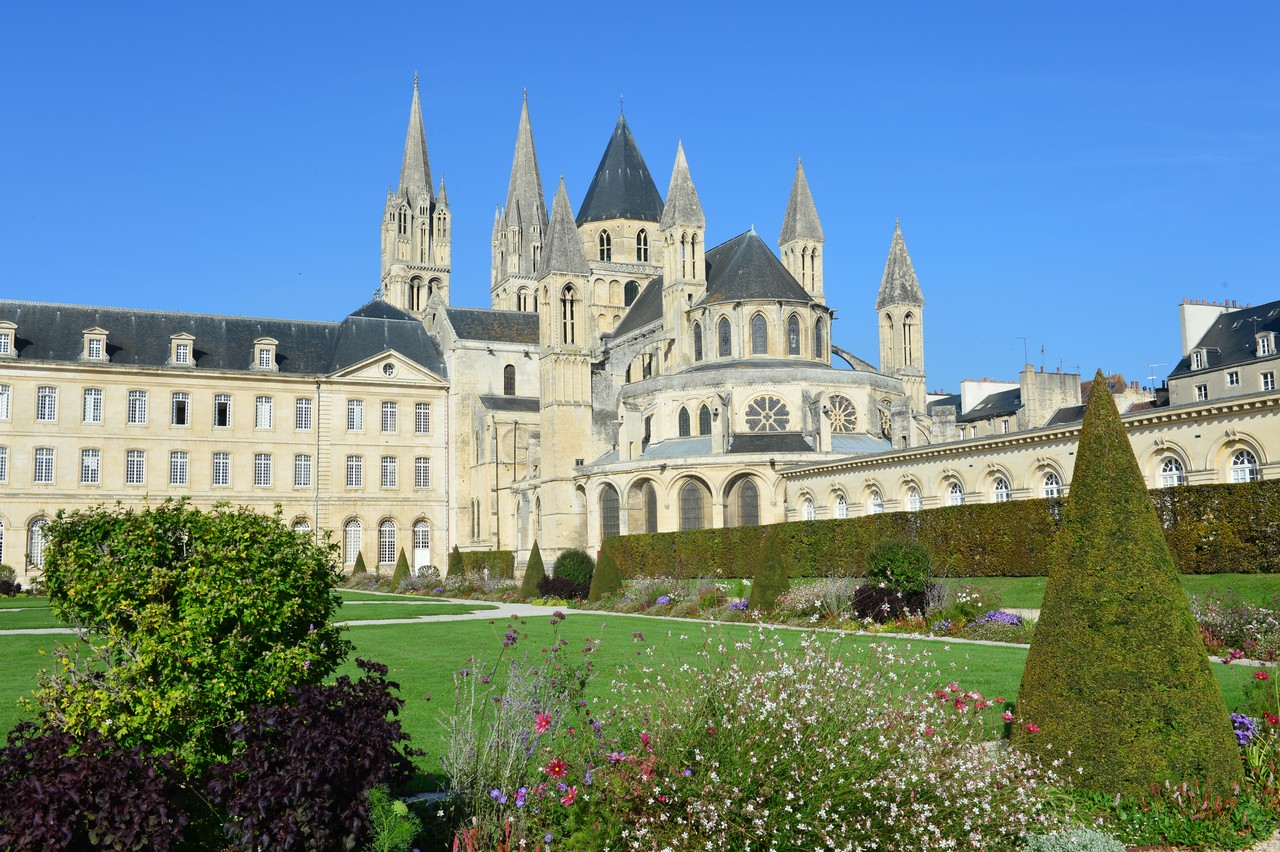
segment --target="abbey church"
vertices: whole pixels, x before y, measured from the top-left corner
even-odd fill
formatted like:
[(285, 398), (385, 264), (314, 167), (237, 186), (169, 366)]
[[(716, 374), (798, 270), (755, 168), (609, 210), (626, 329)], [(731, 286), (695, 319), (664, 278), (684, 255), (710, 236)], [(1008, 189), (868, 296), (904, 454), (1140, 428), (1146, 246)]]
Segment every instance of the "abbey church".
[[(535, 540), (548, 556), (571, 547), (595, 551), (605, 537), (632, 533), (761, 524), (1063, 494), (1068, 488), (1085, 393), (1102, 391), (1074, 374), (1024, 369), (1015, 382), (968, 382), (953, 396), (925, 392), (923, 295), (900, 226), (893, 229), (879, 292), (851, 310), (875, 310), (880, 351), (860, 356), (835, 345), (824, 285), (825, 234), (803, 167), (798, 163), (776, 244), (749, 229), (712, 246), (691, 163), (677, 145), (663, 194), (622, 115), (577, 210), (562, 179), (546, 203), (527, 98), (520, 111), (507, 194), (493, 220), (489, 308), (454, 307), (455, 294), (475, 295), (478, 283), (452, 281), (452, 221), (445, 184), (433, 180), (416, 80), (397, 188), (388, 194), (381, 222), (381, 296), (340, 321), (325, 323), (0, 300), (0, 560), (31, 577), (43, 565), (43, 526), (58, 509), (185, 496), (200, 506), (225, 501), (281, 513), (297, 530), (333, 532), (345, 564), (392, 565), (403, 550), (415, 566), (444, 566), (448, 549), (514, 551), (519, 569)], [(1111, 384), (1152, 487), (1280, 475), (1280, 399), (1273, 384), (1280, 302), (1247, 309), (1253, 322), (1243, 326), (1238, 305), (1183, 302), (1183, 357), (1160, 396), (1113, 377)]]

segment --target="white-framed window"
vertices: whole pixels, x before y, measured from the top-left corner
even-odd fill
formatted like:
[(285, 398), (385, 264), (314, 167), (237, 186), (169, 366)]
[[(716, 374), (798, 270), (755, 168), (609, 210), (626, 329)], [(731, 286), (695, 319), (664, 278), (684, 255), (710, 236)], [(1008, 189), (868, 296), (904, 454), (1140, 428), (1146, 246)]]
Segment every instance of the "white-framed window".
[(34, 455), (34, 482), (42, 484), (49, 484), (54, 482), (54, 450), (50, 448), (36, 448)]
[(292, 528), (294, 532), (301, 533), (309, 533), (311, 530), (311, 524), (308, 518), (299, 518), (294, 521)]
[(994, 502), (999, 503), (1011, 500), (1011, 490), (1008, 480), (1001, 476), (995, 478), (993, 489)]
[(349, 455), (346, 459), (346, 487), (363, 487), (363, 457), (359, 455)]
[(295, 399), (295, 429), (301, 431), (308, 431), (312, 429), (312, 409), (313, 403), (311, 398), (305, 397)]
[(177, 342), (174, 348), (174, 363), (184, 365), (189, 364), (191, 360), (191, 343)]
[(36, 421), (41, 422), (52, 422), (57, 420), (57, 388), (53, 386), (40, 386), (37, 390)]
[(93, 360), (101, 360), (103, 357), (103, 346), (104, 342), (102, 338), (98, 337), (90, 337), (87, 342), (87, 358)]
[(908, 487), (907, 498), (907, 511), (912, 512), (917, 512), (921, 510), (922, 506), (922, 498), (919, 489), (914, 486)]
[(395, 433), (397, 430), (398, 416), (398, 404), (394, 401), (383, 401), (381, 404), (381, 431), (384, 433)]
[(379, 526), (379, 565), (391, 565), (395, 563), (397, 558), (396, 543), (396, 525), (394, 521), (388, 519), (381, 522)]
[(882, 496), (878, 490), (873, 489), (870, 493), (867, 500), (869, 514), (878, 514), (883, 513), (884, 509)]
[(1274, 391), (1276, 387), (1274, 372), (1269, 371), (1261, 373), (1261, 387), (1263, 391)]
[(382, 456), (380, 462), (380, 483), (382, 488), (394, 488), (398, 487), (398, 469), (397, 458), (394, 456)]
[(1160, 474), (1160, 484), (1162, 488), (1182, 485), (1186, 483), (1186, 479), (1184, 467), (1180, 460), (1172, 456), (1164, 459), (1161, 465)]
[(190, 425), (190, 394), (187, 392), (173, 392), (171, 403), (171, 424), (175, 426), (186, 426)]
[(308, 454), (295, 454), (294, 483), (296, 487), (310, 487), (312, 483), (312, 457)]
[(420, 552), (425, 558), (423, 563), (418, 563), (417, 557), (414, 563), (421, 564), (430, 564), (430, 536), (431, 530), (429, 522), (425, 520), (417, 520), (413, 526), (413, 545), (415, 552), (415, 558)]
[(1010, 430), (1010, 422), (1008, 418), (1001, 419), (1001, 434), (1008, 434)]
[(9, 356), (13, 354), (13, 333), (10, 331), (0, 331), (0, 356)]
[(1274, 345), (1270, 334), (1258, 335), (1258, 357), (1274, 354)]
[(257, 347), (257, 366), (262, 369), (272, 369), (274, 366), (272, 347), (262, 346)]
[(947, 505), (952, 506), (958, 506), (963, 504), (964, 494), (963, 486), (958, 481), (953, 481), (948, 485), (947, 501)]
[(185, 486), (189, 483), (189, 458), (187, 452), (179, 450), (170, 452), (169, 485)]
[(100, 484), (101, 469), (100, 464), (100, 449), (81, 449), (80, 484)]
[(1204, 353), (1198, 350), (1192, 353), (1191, 364), (1191, 368), (1194, 370), (1198, 370), (1203, 368), (1205, 364)]
[(431, 412), (431, 408), (430, 403), (420, 402), (415, 404), (415, 432), (418, 434), (426, 434), (430, 432)]
[(214, 452), (212, 456), (212, 469), (211, 484), (215, 486), (226, 486), (230, 484), (230, 457), (228, 452)]
[(8, 482), (8, 447), (0, 446), (0, 482)]
[(1056, 472), (1050, 471), (1045, 474), (1042, 484), (1042, 496), (1046, 498), (1054, 498), (1062, 496), (1062, 484), (1061, 479)]
[(1240, 483), (1256, 481), (1260, 478), (1257, 459), (1251, 451), (1246, 449), (1239, 449), (1233, 455), (1230, 467), (1230, 482), (1235, 483)]
[(232, 399), (229, 394), (215, 394), (214, 399), (213, 416), (213, 426), (217, 428), (227, 428), (231, 426), (231, 411)]
[(359, 520), (351, 519), (345, 523), (343, 533), (343, 546), (344, 564), (353, 565), (360, 553), (362, 544), (362, 526)]
[(810, 498), (806, 497), (802, 502), (801, 511), (801, 515), (802, 519), (807, 521), (816, 519), (816, 511), (814, 501)]
[(143, 425), (147, 424), (148, 394), (147, 390), (130, 390), (128, 394), (127, 415), (127, 423), (131, 425)]
[(415, 457), (415, 488), (421, 489), (430, 487), (430, 461), (429, 457)]
[(255, 404), (255, 429), (271, 429), (273, 425), (273, 398), (270, 396), (261, 395), (256, 397)]
[(834, 517), (838, 519), (843, 519), (848, 517), (848, 503), (847, 499), (843, 493), (837, 495), (834, 508)]
[(273, 478), (272, 463), (272, 453), (256, 453), (254, 459), (254, 485), (258, 487), (271, 487)]
[(1240, 374), (1238, 370), (1233, 370), (1226, 373), (1226, 382), (1228, 387), (1236, 387), (1240, 385)]
[(103, 423), (103, 390), (96, 388), (84, 388), (83, 393), (83, 423)]
[(125, 484), (130, 485), (139, 485), (145, 483), (145, 450), (127, 450), (126, 455), (126, 467)]
[(347, 403), (347, 427), (348, 431), (363, 431), (364, 425), (364, 411), (363, 400), (355, 399), (350, 399)]
[(32, 569), (43, 569), (45, 562), (45, 553), (47, 542), (47, 532), (48, 520), (44, 518), (38, 518), (31, 523), (28, 532), (27, 562)]
[(0, 420), (6, 421), (10, 419), (11, 409), (11, 386), (7, 384), (0, 384)]
[(1207, 384), (1199, 384), (1195, 386), (1195, 401), (1206, 401), (1209, 397)]

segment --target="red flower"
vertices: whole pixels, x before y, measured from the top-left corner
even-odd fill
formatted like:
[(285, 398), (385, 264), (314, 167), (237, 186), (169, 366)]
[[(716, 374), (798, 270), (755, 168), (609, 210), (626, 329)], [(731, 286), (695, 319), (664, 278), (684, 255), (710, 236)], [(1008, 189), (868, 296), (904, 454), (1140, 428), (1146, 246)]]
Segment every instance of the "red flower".
[(554, 780), (559, 780), (567, 775), (567, 765), (562, 759), (557, 757), (548, 763), (542, 770)]
[(1269, 674), (1262, 670), (1257, 670), (1254, 674), (1254, 678), (1260, 681), (1265, 681), (1269, 680)]
[(1267, 723), (1273, 726), (1280, 725), (1280, 716), (1276, 716), (1278, 714), (1268, 713), (1264, 715)]
[(1014, 714), (1010, 711), (1005, 710), (1002, 714), (1003, 721), (1008, 722), (1012, 722), (1014, 718)]
[(1034, 723), (1027, 723), (1025, 726), (1025, 730), (1029, 733), (1034, 734), (1039, 732), (1040, 730), (1039, 726)]
[(641, 732), (640, 739), (642, 743), (648, 751), (652, 752), (653, 748), (651, 744), (651, 740), (647, 732)]

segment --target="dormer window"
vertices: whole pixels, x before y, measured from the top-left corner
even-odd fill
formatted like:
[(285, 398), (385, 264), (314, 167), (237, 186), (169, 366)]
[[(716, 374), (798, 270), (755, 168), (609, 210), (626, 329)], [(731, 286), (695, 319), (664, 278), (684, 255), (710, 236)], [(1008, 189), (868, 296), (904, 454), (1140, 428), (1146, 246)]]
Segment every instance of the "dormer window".
[(1208, 362), (1206, 350), (1198, 349), (1192, 352), (1191, 361), (1191, 369), (1196, 370), (1204, 369)]
[(1257, 334), (1257, 354), (1259, 358), (1276, 354), (1275, 336), (1273, 332), (1262, 332)]
[(171, 336), (170, 354), (169, 359), (170, 364), (175, 366), (188, 367), (194, 366), (194, 337), (187, 333), (180, 333)]
[(278, 369), (276, 361), (276, 348), (279, 342), (272, 338), (263, 337), (254, 341), (254, 353), (253, 370), (269, 370), (273, 371)]
[(106, 342), (108, 333), (105, 329), (95, 327), (83, 330), (83, 347), (81, 356), (83, 360), (103, 362), (108, 360), (106, 346)]
[(16, 324), (10, 321), (0, 321), (0, 358), (11, 358), (16, 356), (15, 337), (16, 339)]

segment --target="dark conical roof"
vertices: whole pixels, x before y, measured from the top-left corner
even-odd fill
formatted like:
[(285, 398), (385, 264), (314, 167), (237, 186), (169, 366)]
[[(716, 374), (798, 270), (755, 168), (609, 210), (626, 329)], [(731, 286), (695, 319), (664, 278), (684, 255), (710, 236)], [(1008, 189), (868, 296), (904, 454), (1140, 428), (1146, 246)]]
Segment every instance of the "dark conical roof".
[(418, 207), (421, 202), (430, 203), (432, 196), (431, 177), (421, 109), (417, 76), (415, 76), (410, 118), (403, 157), (398, 193), (409, 201), (411, 206)]
[(798, 159), (794, 181), (779, 238), (779, 245), (798, 239), (824, 241), (824, 235), (802, 164)]
[(622, 218), (657, 222), (661, 218), (663, 202), (624, 117), (620, 115), (610, 140), (577, 215), (576, 224)]
[(877, 310), (893, 304), (909, 304), (924, 305), (924, 299), (911, 259), (907, 251), (899, 223), (896, 224), (876, 304)]
[(723, 243), (707, 252), (705, 260), (707, 284), (705, 303), (731, 302), (749, 300), (782, 300), (809, 303), (814, 299), (795, 279), (759, 236), (753, 230)]

